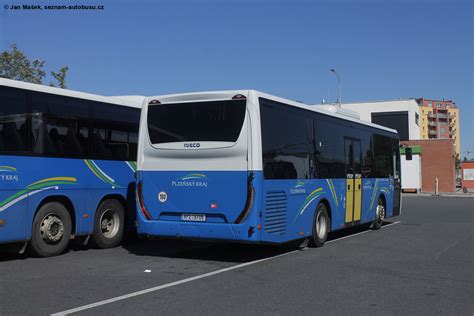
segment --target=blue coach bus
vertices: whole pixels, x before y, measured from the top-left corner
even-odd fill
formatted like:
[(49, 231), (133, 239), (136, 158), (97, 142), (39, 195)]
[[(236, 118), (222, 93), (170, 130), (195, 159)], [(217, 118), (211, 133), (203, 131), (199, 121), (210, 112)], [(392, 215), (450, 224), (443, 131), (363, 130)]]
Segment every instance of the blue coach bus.
[(136, 170), (136, 158), (139, 120), (142, 100), (138, 97), (125, 99), (106, 97), (4, 79), (0, 79), (0, 244), (24, 242), (36, 256), (56, 256), (66, 249), (70, 239), (86, 235), (85, 242), (91, 236), (94, 243), (101, 248), (113, 247), (119, 244), (123, 236), (126, 223), (132, 220), (129, 214), (135, 214), (134, 174)]
[(370, 222), (376, 230), (380, 228), (385, 217), (400, 215), (400, 165), (399, 140), (397, 131), (359, 120), (357, 114), (332, 106), (309, 106), (255, 91), (246, 90), (166, 95), (149, 98), (145, 101), (141, 118), (137, 166), (137, 211), (138, 233), (142, 236), (161, 236), (194, 239), (198, 238), (261, 243), (282, 243), (299, 239), (307, 239), (315, 246), (323, 246), (329, 232)]

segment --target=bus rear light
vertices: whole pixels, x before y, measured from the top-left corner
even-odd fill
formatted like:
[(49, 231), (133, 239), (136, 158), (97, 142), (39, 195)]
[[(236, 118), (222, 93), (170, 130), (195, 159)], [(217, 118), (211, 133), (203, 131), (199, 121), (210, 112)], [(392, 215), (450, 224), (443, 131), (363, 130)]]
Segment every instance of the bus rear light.
[(239, 100), (246, 99), (246, 96), (245, 96), (241, 94), (236, 94), (238, 95), (234, 95), (232, 98), (232, 100)]
[(210, 205), (211, 209), (217, 209), (218, 208), (218, 204), (216, 203), (211, 203)]
[(3, 219), (0, 219), (0, 226), (4, 226), (6, 223), (7, 222)]
[(253, 179), (253, 175), (252, 173), (249, 177), (247, 184), (247, 199), (243, 210), (236, 220), (234, 224), (239, 224), (245, 220), (250, 212), (251, 209), (253, 205), (254, 195), (255, 195), (255, 191), (252, 184)]
[(262, 225), (260, 224), (257, 225), (257, 230), (261, 230), (262, 229)]
[(142, 181), (139, 181), (137, 185), (137, 198), (140, 210), (147, 220), (152, 220), (152, 217), (148, 210), (146, 208), (144, 203), (143, 194), (143, 185)]

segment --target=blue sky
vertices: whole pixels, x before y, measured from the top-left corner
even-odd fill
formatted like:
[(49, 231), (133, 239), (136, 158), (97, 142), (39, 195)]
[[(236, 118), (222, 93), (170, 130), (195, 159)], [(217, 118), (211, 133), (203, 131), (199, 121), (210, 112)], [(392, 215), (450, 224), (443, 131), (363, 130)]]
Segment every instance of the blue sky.
[[(45, 59), (48, 69), (56, 69), (63, 65), (69, 65), (68, 88), (106, 95), (138, 94), (147, 95), (205, 90), (251, 88), (307, 103), (319, 103), (322, 99), (334, 101), (337, 96), (337, 80), (328, 70), (335, 67), (341, 75), (343, 102), (364, 101), (417, 97), (454, 99), (461, 112), (461, 158), (469, 148), (474, 151), (473, 40), (473, 2), (469, 0), (448, 0), (352, 1), (346, 0), (302, 1), (266, 1), (262, 0), (218, 1), (147, 1), (93, 0), (81, 1), (86, 5), (104, 5), (103, 11), (21, 11), (3, 9), (5, 5), (30, 3), (26, 1), (0, 0), (0, 46), (2, 50), (15, 43), (31, 57)], [(80, 1), (39, 1), (38, 4), (80, 4)]]

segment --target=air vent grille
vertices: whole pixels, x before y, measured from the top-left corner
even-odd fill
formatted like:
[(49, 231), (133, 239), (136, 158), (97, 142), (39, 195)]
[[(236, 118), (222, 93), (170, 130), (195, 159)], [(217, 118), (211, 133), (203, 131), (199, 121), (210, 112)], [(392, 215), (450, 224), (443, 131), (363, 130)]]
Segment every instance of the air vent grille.
[(284, 191), (271, 191), (266, 193), (265, 206), (265, 214), (264, 221), (265, 219), (264, 229), (267, 233), (283, 235), (286, 233), (287, 211), (287, 197)]

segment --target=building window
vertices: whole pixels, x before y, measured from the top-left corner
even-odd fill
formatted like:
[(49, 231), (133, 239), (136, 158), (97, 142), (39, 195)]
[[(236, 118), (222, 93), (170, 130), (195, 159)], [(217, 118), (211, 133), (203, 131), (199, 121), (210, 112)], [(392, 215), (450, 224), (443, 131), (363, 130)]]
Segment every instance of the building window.
[(428, 103), (429, 108), (430, 107), (432, 107), (432, 102), (430, 100)]
[(417, 113), (415, 113), (415, 122), (418, 127), (419, 125), (419, 114)]
[(440, 108), (442, 108), (442, 104), (440, 103), (436, 103), (436, 107), (439, 109)]

